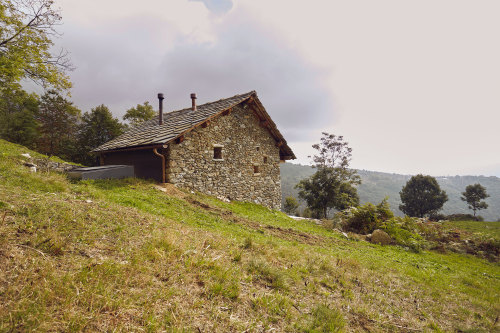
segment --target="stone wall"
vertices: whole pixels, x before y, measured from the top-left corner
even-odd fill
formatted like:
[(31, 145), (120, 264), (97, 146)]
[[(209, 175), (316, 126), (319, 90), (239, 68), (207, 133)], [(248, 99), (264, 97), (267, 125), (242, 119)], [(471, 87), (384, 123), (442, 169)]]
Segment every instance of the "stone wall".
[(75, 168), (78, 168), (79, 166), (67, 163), (59, 162), (54, 162), (47, 158), (45, 159), (36, 158), (35, 160), (34, 158), (34, 164), (31, 164), (34, 166), (38, 169), (44, 171), (53, 170), (51, 171), (65, 172), (70, 171)]
[[(216, 196), (222, 196), (231, 200), (246, 201), (254, 202), (275, 209), (279, 209), (281, 205), (280, 164), (279, 150), (268, 130), (260, 126), (257, 118), (249, 108), (237, 106), (227, 115), (222, 115), (211, 121), (206, 128), (199, 127), (186, 134), (184, 141), (178, 144), (170, 143), (168, 151), (167, 180), (179, 186)], [(214, 159), (214, 148), (220, 148), (222, 152), (222, 159)]]

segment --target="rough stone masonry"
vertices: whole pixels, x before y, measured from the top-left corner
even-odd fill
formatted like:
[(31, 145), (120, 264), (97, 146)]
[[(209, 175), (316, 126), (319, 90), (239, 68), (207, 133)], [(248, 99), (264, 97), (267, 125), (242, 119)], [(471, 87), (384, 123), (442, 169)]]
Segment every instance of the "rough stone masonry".
[(216, 196), (221, 196), (233, 200), (254, 202), (275, 209), (280, 209), (281, 197), (280, 170), (279, 166), (280, 160), (279, 150), (274, 139), (266, 128), (260, 126), (256, 115), (247, 107), (239, 105), (234, 107), (229, 114), (216, 117), (206, 128), (198, 127), (186, 134), (185, 138), (180, 144), (170, 143), (166, 153), (167, 166), (166, 171), (167, 181), (182, 187)]

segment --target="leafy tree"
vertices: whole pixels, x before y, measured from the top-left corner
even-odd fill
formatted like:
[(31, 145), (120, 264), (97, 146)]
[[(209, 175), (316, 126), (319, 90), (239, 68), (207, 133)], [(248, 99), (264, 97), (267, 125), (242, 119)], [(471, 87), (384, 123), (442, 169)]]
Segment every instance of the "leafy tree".
[(33, 149), (36, 147), (36, 141), (39, 135), (39, 125), (36, 119), (39, 103), (37, 94), (29, 94), (25, 91), (21, 89), (19, 84), (0, 88), (0, 137), (8, 141), (26, 146)]
[(72, 85), (64, 71), (72, 69), (65, 51), (61, 51), (56, 54), (52, 54), (53, 38), (59, 36), (54, 27), (59, 24), (61, 17), (58, 11), (53, 8), (53, 0), (0, 0), (0, 85), (4, 87), (18, 82), (22, 79), (29, 79), (40, 85), (64, 89), (68, 88)]
[(319, 144), (312, 145), (318, 151), (318, 155), (313, 156), (314, 166), (319, 170), (310, 177), (299, 182), (296, 186), (299, 190), (299, 197), (306, 201), (307, 205), (312, 211), (314, 215), (326, 218), (330, 209), (344, 209), (359, 203), (359, 199), (355, 185), (360, 184), (360, 179), (355, 170), (348, 168), (351, 159), (352, 149), (348, 147), (348, 143), (344, 141), (342, 136), (338, 136), (324, 132)]
[(474, 216), (475, 218), (477, 210), (485, 209), (489, 206), (487, 203), (481, 200), (485, 199), (490, 196), (486, 193), (486, 188), (479, 184), (472, 185), (468, 185), (465, 190), (462, 194), (461, 200), (467, 202), (468, 208), (473, 210)]
[(402, 203), (399, 207), (400, 210), (407, 215), (413, 217), (419, 217), (421, 218), (429, 214), (435, 213), (440, 210), (448, 199), (446, 192), (441, 190), (439, 185), (434, 177), (418, 174), (420, 175), (412, 176), (400, 192), (400, 195)]
[(338, 136), (324, 132), (322, 132), (323, 137), (320, 140), (320, 144), (314, 144), (312, 147), (318, 151), (318, 155), (313, 155), (314, 166), (318, 168), (325, 167), (330, 167), (334, 168), (337, 167), (347, 169), (351, 159), (352, 153), (352, 148), (348, 147), (348, 143), (344, 141), (343, 136)]
[(67, 159), (71, 159), (74, 154), (72, 150), (75, 145), (77, 125), (81, 114), (80, 110), (73, 105), (73, 103), (64, 98), (56, 90), (48, 90), (41, 98), (38, 116), (38, 120), (40, 124), (40, 135), (37, 146), (39, 151), (50, 156), (55, 155)]
[(94, 156), (90, 154), (91, 150), (123, 133), (125, 126), (119, 122), (119, 120), (113, 117), (107, 106), (101, 105), (93, 109), (89, 112), (85, 112), (82, 117), (82, 121), (79, 132), (79, 145), (80, 153), (77, 161), (87, 165), (92, 165), (96, 162)]
[(295, 214), (297, 213), (297, 209), (299, 206), (299, 205), (296, 199), (292, 196), (285, 197), (284, 210), (287, 214)]
[(139, 104), (134, 108), (132, 108), (128, 109), (123, 117), (123, 120), (128, 120), (133, 125), (137, 125), (137, 124), (147, 120), (153, 119), (156, 115), (156, 113), (152, 106), (146, 101), (143, 105)]

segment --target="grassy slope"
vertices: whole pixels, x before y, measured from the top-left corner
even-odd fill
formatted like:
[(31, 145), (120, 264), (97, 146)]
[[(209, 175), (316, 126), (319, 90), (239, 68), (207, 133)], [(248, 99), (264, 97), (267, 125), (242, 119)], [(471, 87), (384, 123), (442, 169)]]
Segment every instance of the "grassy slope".
[(27, 149), (0, 141), (0, 331), (96, 330), (111, 331), (157, 330), (206, 332), (217, 331), (334, 331), (337, 327), (347, 331), (399, 331), (407, 329), (444, 331), (474, 329), (479, 332), (498, 330), (500, 272), (499, 265), (467, 255), (426, 252), (414, 254), (397, 247), (384, 247), (360, 241), (348, 240), (339, 234), (307, 221), (295, 221), (280, 213), (249, 203), (225, 203), (208, 196), (186, 193), (170, 188), (163, 193), (154, 184), (138, 180), (69, 182), (63, 175), (52, 173), (31, 173), (23, 166), (21, 154)]

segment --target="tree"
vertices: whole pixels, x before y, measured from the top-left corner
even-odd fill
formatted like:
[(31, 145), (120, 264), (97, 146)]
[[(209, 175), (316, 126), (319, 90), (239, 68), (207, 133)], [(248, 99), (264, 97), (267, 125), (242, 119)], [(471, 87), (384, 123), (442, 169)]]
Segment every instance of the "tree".
[(53, 8), (53, 0), (0, 0), (0, 85), (4, 87), (18, 82), (23, 79), (29, 79), (45, 87), (50, 86), (60, 89), (66, 89), (72, 86), (65, 72), (72, 69), (66, 52), (62, 50), (56, 54), (50, 53), (53, 46), (52, 39), (59, 36), (55, 28), (61, 20), (59, 12)]
[(296, 199), (292, 196), (285, 197), (284, 210), (288, 215), (297, 214), (297, 209), (299, 206), (299, 205)]
[(93, 109), (89, 112), (85, 112), (83, 116), (79, 131), (79, 147), (80, 153), (77, 161), (87, 165), (91, 165), (94, 164), (95, 158), (90, 153), (90, 151), (102, 144), (118, 136), (123, 133), (124, 125), (119, 122), (119, 120), (113, 117), (107, 106), (101, 105)]
[(344, 141), (342, 136), (338, 136), (324, 132), (319, 144), (311, 146), (318, 151), (318, 155), (313, 156), (314, 166), (318, 171), (310, 177), (299, 182), (296, 186), (299, 190), (299, 197), (306, 201), (308, 207), (312, 210), (313, 214), (326, 218), (330, 209), (345, 209), (351, 206), (358, 204), (359, 200), (356, 189), (354, 185), (360, 184), (360, 179), (355, 170), (349, 169), (349, 164), (351, 159), (352, 149), (348, 147), (348, 143)]
[(133, 125), (137, 125), (137, 124), (147, 120), (153, 119), (156, 115), (156, 113), (152, 106), (146, 101), (143, 105), (139, 104), (134, 108), (132, 108), (128, 109), (123, 117), (123, 120), (128, 120)]
[(29, 94), (18, 85), (14, 85), (0, 88), (0, 137), (11, 142), (20, 144), (33, 149), (36, 148), (36, 141), (39, 135), (39, 125), (36, 119), (39, 102), (37, 94)]
[(461, 200), (467, 202), (468, 208), (473, 210), (474, 216), (475, 218), (477, 210), (485, 209), (489, 206), (487, 203), (481, 200), (485, 199), (490, 196), (486, 193), (486, 188), (479, 184), (472, 185), (468, 185), (465, 190), (462, 194)]
[(75, 145), (77, 124), (80, 117), (81, 111), (73, 105), (73, 103), (64, 98), (56, 90), (48, 90), (41, 98), (39, 110), (37, 118), (40, 124), (40, 135), (37, 146), (39, 151), (50, 156), (55, 155), (64, 158), (69, 159), (74, 155), (73, 148)]
[(341, 181), (334, 168), (320, 168), (317, 172), (310, 177), (299, 182), (296, 186), (299, 190), (299, 197), (306, 201), (308, 208), (312, 211), (312, 215), (321, 218), (326, 218), (330, 209), (334, 209), (342, 210), (358, 204), (359, 200), (356, 189), (350, 183)]
[(412, 176), (400, 192), (400, 195), (402, 203), (399, 207), (400, 210), (407, 215), (413, 217), (419, 217), (421, 218), (429, 214), (435, 213), (440, 210), (448, 199), (446, 192), (441, 190), (439, 185), (434, 177), (418, 174), (420, 175)]

